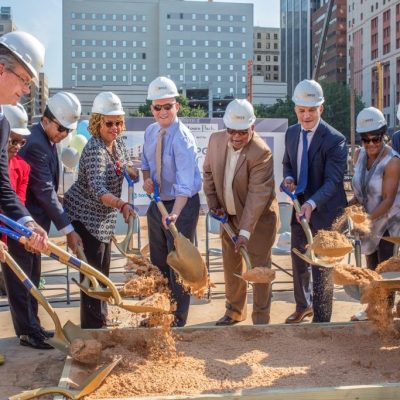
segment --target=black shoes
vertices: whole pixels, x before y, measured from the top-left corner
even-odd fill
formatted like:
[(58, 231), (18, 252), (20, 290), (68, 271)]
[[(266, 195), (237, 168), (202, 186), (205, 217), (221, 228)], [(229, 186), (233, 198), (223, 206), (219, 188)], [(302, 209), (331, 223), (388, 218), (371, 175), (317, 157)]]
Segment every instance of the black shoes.
[(30, 347), (37, 349), (48, 350), (49, 350), (54, 348), (49, 344), (44, 341), (48, 338), (41, 333), (40, 332), (29, 335), (20, 335), (19, 340), (20, 338), (20, 345)]
[(40, 333), (44, 336), (46, 337), (44, 338), (52, 338), (54, 337), (54, 333), (55, 332), (46, 330), (42, 327), (41, 326), (41, 331)]
[(230, 326), (239, 323), (240, 321), (233, 320), (231, 317), (225, 315), (217, 321), (215, 325), (218, 326)]

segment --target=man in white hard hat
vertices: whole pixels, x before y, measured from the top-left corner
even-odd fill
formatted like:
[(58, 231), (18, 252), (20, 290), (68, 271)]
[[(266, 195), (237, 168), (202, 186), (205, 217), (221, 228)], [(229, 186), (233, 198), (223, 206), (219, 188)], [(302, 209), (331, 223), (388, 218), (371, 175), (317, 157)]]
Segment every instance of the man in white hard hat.
[[(254, 130), (256, 119), (252, 105), (246, 99), (236, 99), (228, 104), (223, 118), (226, 129), (212, 134), (209, 141), (207, 152), (203, 167), (204, 190), (210, 211), (217, 214), (227, 214), (229, 223), (237, 235), (235, 245), (226, 232), (222, 232), (222, 250), (225, 282), (226, 300), (225, 314), (215, 325), (232, 325), (246, 319), (247, 307), (247, 283), (233, 274), (241, 275), (244, 270), (242, 257), (238, 251), (241, 246), (248, 251), (253, 266), (271, 268), (271, 249), (274, 242), (277, 228), (278, 205), (275, 196), (272, 152), (265, 142)], [(252, 320), (254, 324), (268, 324), (270, 319), (271, 295), (271, 284), (254, 283), (254, 287)]]
[[(400, 130), (397, 130), (392, 136), (391, 140), (392, 148), (397, 152), (400, 154)], [(397, 113), (397, 118), (399, 122), (400, 120), (400, 104), (399, 102)]]
[[(14, 31), (3, 35), (0, 39), (0, 105), (10, 104), (15, 105), (20, 99), (23, 96), (30, 93), (30, 86), (32, 79), (37, 79), (39, 72), (43, 65), (45, 52), (44, 47), (37, 39), (28, 33), (20, 31)], [(25, 248), (35, 251), (41, 251), (47, 248), (47, 233), (38, 225), (34, 221), (27, 210), (18, 199), (10, 184), (8, 169), (8, 151), (7, 153), (10, 129), (8, 121), (4, 117), (2, 110), (0, 113), (0, 207), (5, 214), (20, 223), (24, 224), (34, 232), (32, 236), (29, 240)], [(2, 253), (3, 245), (0, 243), (0, 261), (4, 261), (4, 254)], [(4, 358), (0, 353), (0, 364), (4, 363)]]
[[(174, 222), (181, 233), (193, 242), (199, 214), (200, 202), (198, 193), (201, 188), (201, 175), (196, 161), (197, 145), (191, 132), (178, 118), (179, 104), (176, 98), (179, 94), (173, 81), (165, 77), (158, 77), (150, 83), (148, 90), (148, 100), (152, 101), (151, 110), (156, 122), (149, 126), (145, 132), (142, 160), (142, 169), (144, 181), (143, 189), (149, 194), (154, 192), (154, 183), (157, 183), (160, 189), (160, 195), (169, 213), (169, 219)], [(158, 267), (163, 274), (168, 279), (173, 298), (177, 304), (173, 326), (182, 326), (186, 324), (190, 301), (190, 296), (178, 281), (174, 272), (167, 263), (167, 255), (173, 248), (173, 238), (167, 231), (166, 218), (162, 218), (156, 204), (152, 201), (147, 213), (150, 253), (151, 262)]]
[[(301, 206), (301, 215), (293, 214), (291, 225), (291, 247), (304, 252), (307, 243), (306, 236), (300, 224), (300, 216), (304, 216), (309, 223), (313, 236), (319, 229), (329, 229), (335, 218), (341, 214), (347, 203), (343, 183), (347, 162), (346, 138), (339, 132), (322, 120), (324, 98), (321, 86), (315, 80), (303, 80), (296, 87), (292, 98), (295, 105), (295, 112), (298, 119), (298, 123), (289, 127), (285, 137), (285, 151), (283, 161), (283, 185), (292, 192), (296, 194)], [(296, 303), (296, 311), (286, 319), (286, 323), (299, 323), (309, 316), (313, 316), (313, 322), (330, 322), (332, 310), (333, 284), (331, 270), (317, 266), (311, 266), (292, 253), (292, 258), (294, 289), (294, 295)]]
[[(66, 92), (59, 92), (49, 99), (40, 122), (31, 127), (31, 134), (28, 138), (26, 145), (21, 149), (19, 155), (30, 165), (31, 170), (27, 193), (26, 206), (35, 220), (49, 233), (51, 222), (66, 235), (68, 246), (74, 253), (81, 242), (79, 235), (75, 232), (65, 211), (57, 196), (57, 192), (59, 184), (59, 158), (56, 145), (68, 135), (70, 131), (76, 128), (81, 112), (81, 106), (79, 100), (74, 94)], [(32, 298), (30, 311), (32, 316), (31, 331), (20, 335), (20, 345), (43, 349), (52, 348), (44, 341), (51, 333), (41, 328), (37, 313), (37, 302)], [(41, 258), (39, 254), (25, 253), (20, 255), (20, 261), (30, 273), (28, 275), (34, 284), (38, 287), (41, 271)]]

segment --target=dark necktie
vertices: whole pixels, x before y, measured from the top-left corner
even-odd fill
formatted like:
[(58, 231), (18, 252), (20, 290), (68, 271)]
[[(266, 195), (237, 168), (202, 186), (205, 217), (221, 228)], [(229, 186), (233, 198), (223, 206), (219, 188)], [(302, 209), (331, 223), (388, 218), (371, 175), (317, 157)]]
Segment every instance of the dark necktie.
[(309, 131), (303, 130), (302, 131), (302, 140), (303, 146), (301, 159), (299, 179), (298, 180), (298, 184), (295, 193), (298, 194), (304, 193), (305, 190), (307, 186), (308, 176), (308, 142), (307, 135)]

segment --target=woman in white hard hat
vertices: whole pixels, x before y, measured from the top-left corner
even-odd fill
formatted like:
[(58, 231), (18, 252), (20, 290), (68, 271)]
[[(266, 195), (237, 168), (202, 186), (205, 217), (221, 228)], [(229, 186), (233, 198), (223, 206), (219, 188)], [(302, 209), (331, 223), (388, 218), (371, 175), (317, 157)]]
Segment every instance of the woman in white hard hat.
[[(134, 209), (126, 202), (120, 198), (123, 180), (123, 170), (129, 162), (128, 153), (121, 134), (125, 130), (124, 113), (120, 99), (113, 92), (102, 92), (95, 97), (88, 128), (92, 136), (83, 150), (79, 165), (79, 172), (78, 179), (65, 194), (64, 205), (75, 229), (81, 235), (85, 255), (89, 264), (108, 276), (110, 265), (111, 239), (115, 229), (118, 212), (122, 213), (125, 221), (128, 222), (129, 217), (135, 214)], [(81, 327), (95, 329), (104, 327), (107, 323), (106, 319), (107, 315), (105, 303), (99, 300), (91, 298), (81, 292)]]
[[(360, 134), (363, 147), (356, 152), (354, 157), (355, 169), (353, 180), (354, 197), (349, 204), (361, 204), (369, 215), (371, 222), (371, 232), (361, 238), (361, 249), (366, 258), (366, 264), (369, 269), (375, 270), (378, 264), (393, 256), (393, 244), (381, 239), (385, 236), (400, 236), (400, 190), (399, 186), (400, 168), (400, 160), (397, 153), (389, 146), (385, 144), (384, 140), (387, 130), (387, 123), (381, 111), (373, 107), (363, 109), (358, 115), (356, 131)], [(351, 319), (356, 320), (366, 319), (366, 313), (362, 311), (354, 315)]]

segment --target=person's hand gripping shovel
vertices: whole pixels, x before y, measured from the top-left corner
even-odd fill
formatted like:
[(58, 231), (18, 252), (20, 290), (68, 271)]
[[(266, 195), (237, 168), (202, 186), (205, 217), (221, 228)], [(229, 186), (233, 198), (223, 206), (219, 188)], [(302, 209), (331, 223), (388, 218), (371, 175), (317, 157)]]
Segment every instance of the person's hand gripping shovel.
[(147, 195), (151, 200), (155, 202), (160, 212), (162, 217), (167, 217), (167, 222), (169, 231), (173, 237), (175, 249), (168, 253), (167, 262), (181, 278), (183, 281), (184, 285), (190, 287), (193, 293), (198, 293), (207, 288), (208, 278), (207, 269), (205, 263), (200, 254), (199, 250), (185, 236), (178, 232), (174, 222), (171, 222), (168, 218), (169, 214), (160, 198), (159, 189), (157, 184), (153, 181), (154, 191), (153, 195)]
[[(125, 238), (119, 243), (115, 235), (112, 236), (112, 240), (114, 244), (121, 253), (123, 255), (126, 257), (133, 254), (137, 255), (140, 254), (140, 249), (132, 249), (132, 239), (135, 229), (135, 218), (139, 217), (131, 215), (129, 217), (127, 231)], [(132, 209), (134, 209), (134, 184), (138, 182), (138, 176), (135, 175), (129, 166), (123, 169), (123, 174), (128, 184), (128, 202)]]
[[(81, 282), (80, 287), (88, 296), (97, 298), (106, 301), (111, 305), (120, 307), (132, 312), (140, 313), (151, 312), (170, 312), (170, 307), (165, 304), (152, 304), (151, 299), (147, 298), (143, 300), (136, 300), (128, 298), (122, 298), (118, 290), (112, 281), (99, 271), (92, 267), (87, 263), (73, 256), (48, 240), (48, 248), (44, 253), (54, 259), (63, 263), (80, 272), (84, 275), (89, 277), (88, 287), (84, 287)], [(14, 221), (0, 213), (0, 221), (11, 228), (16, 235), (16, 240), (25, 245), (28, 238), (32, 235), (32, 231), (24, 226)], [(105, 286), (104, 288), (100, 286), (99, 282)]]
[[(239, 251), (243, 258), (245, 262), (247, 271), (242, 274), (242, 275), (234, 273), (233, 275), (239, 278), (249, 282), (258, 283), (271, 283), (275, 278), (275, 271), (273, 271), (269, 268), (261, 267), (253, 267), (248, 253), (244, 246), (240, 246)], [(215, 219), (219, 221), (227, 234), (232, 241), (235, 246), (237, 241), (237, 236), (228, 221), (228, 217), (227, 213), (217, 213), (210, 211), (210, 215)]]

